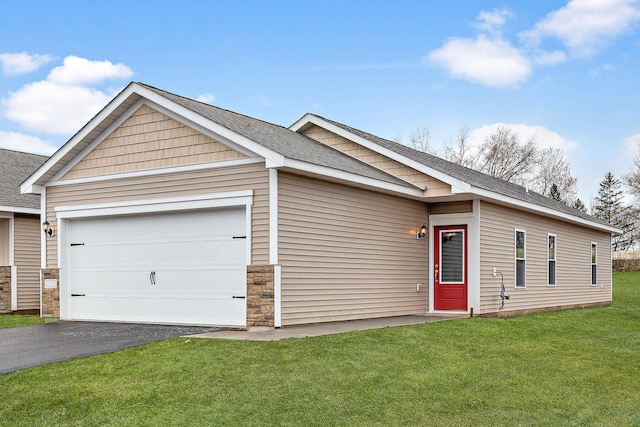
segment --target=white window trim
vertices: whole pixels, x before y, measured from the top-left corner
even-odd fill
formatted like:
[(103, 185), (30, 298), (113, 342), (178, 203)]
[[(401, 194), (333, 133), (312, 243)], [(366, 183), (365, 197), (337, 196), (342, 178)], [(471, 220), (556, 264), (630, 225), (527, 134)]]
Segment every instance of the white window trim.
[[(590, 285), (596, 287), (598, 286), (598, 276), (597, 272), (598, 258), (598, 246), (597, 242), (591, 242), (591, 243), (589, 255), (590, 259)], [(594, 264), (596, 267), (596, 279), (594, 284), (593, 275), (593, 268)], [(592, 254), (594, 246), (595, 246), (595, 264), (593, 261)]]
[[(522, 229), (517, 229), (517, 227), (514, 231), (514, 288), (519, 289), (526, 289), (526, 282), (527, 284), (526, 276), (527, 276), (526, 272), (526, 268), (527, 260), (526, 262), (527, 250), (527, 245), (526, 230)], [(524, 235), (524, 258), (517, 258), (517, 250), (516, 246), (517, 242), (517, 233), (521, 231)], [(517, 260), (524, 260), (524, 286), (517, 286)]]
[[(557, 271), (558, 271), (557, 264), (557, 260), (558, 256), (557, 251), (557, 235), (552, 233), (548, 233), (547, 238), (547, 247), (546, 251), (547, 255), (547, 286), (552, 287), (556, 287), (558, 282)], [(554, 267), (555, 271), (554, 273), (555, 283), (550, 285), (549, 280), (549, 261), (554, 261)], [(549, 257), (549, 252), (548, 254), (549, 249), (548, 244), (549, 246), (549, 237), (554, 237), (554, 259), (552, 260)], [(526, 242), (525, 244), (525, 253), (526, 251)]]

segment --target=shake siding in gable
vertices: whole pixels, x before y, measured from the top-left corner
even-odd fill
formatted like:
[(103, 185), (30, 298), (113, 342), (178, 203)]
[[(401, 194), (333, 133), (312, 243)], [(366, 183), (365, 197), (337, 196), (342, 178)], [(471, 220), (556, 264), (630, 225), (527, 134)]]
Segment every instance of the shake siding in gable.
[(162, 168), (246, 158), (246, 156), (188, 127), (145, 105), (139, 109), (65, 175), (62, 179), (70, 179)]
[(41, 228), (39, 216), (32, 215), (26, 216), (20, 215), (16, 215), (14, 219), (15, 230), (14, 233), (14, 260), (17, 270), (17, 281), (18, 285), (17, 302), (17, 310), (40, 309), (40, 248)]
[[(268, 258), (269, 209), (268, 184), (268, 171), (263, 163), (249, 165), (185, 172), (121, 179), (117, 179), (76, 184), (51, 186), (47, 187), (47, 219), (57, 231), (55, 206), (64, 206), (102, 204), (106, 203), (160, 198), (179, 197), (194, 195), (253, 190), (252, 223), (252, 264), (268, 264)], [(47, 267), (57, 268), (57, 238), (47, 238)]]
[[(481, 256), (480, 254), (481, 314), (497, 312), (500, 305), (500, 275), (492, 278), (492, 268), (496, 268), (503, 273), (506, 290), (510, 293), (512, 299), (505, 301), (505, 311), (607, 302), (611, 300), (611, 258), (609, 234), (485, 202), (481, 202), (480, 209), (481, 234), (480, 238)], [(526, 289), (514, 288), (515, 274), (515, 250), (514, 237), (515, 229), (526, 231)], [(556, 286), (547, 286), (547, 250), (548, 234), (556, 234)], [(598, 286), (591, 286), (591, 242), (598, 242)]]
[(415, 233), (418, 227), (428, 221), (427, 206), (423, 203), (287, 173), (279, 173), (279, 259), (282, 266), (282, 325), (426, 313), (428, 297), (427, 291), (416, 292), (416, 283), (428, 283), (428, 239), (416, 240)]
[(307, 136), (326, 145), (330, 146), (348, 155), (373, 166), (425, 190), (424, 196), (435, 196), (451, 194), (451, 186), (422, 173), (391, 159), (322, 128), (316, 125), (314, 125), (302, 132)]

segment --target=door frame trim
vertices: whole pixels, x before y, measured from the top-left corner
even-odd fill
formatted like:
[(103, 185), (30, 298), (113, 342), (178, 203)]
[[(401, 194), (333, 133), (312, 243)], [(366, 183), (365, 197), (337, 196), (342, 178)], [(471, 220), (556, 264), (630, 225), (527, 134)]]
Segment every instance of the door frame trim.
[[(447, 214), (429, 215), (429, 268), (428, 272), (429, 282), (429, 313), (439, 314), (440, 313), (468, 313), (473, 309), (475, 314), (480, 314), (480, 219), (480, 205), (479, 200), (473, 200), (473, 212), (467, 213)], [(438, 226), (448, 226), (451, 225), (467, 225), (467, 311), (444, 310), (436, 311), (434, 307), (434, 279), (433, 275), (434, 269), (434, 228)]]
[[(442, 261), (442, 252), (441, 247), (442, 243), (441, 232), (448, 230), (459, 231), (463, 233), (463, 252), (462, 256), (463, 266), (463, 275), (462, 282), (465, 288), (465, 295), (468, 295), (469, 284), (468, 277), (469, 270), (468, 247), (468, 242), (469, 238), (468, 233), (468, 228), (466, 224), (454, 224), (446, 226), (435, 225), (432, 236), (434, 240), (433, 244), (434, 252), (434, 263), (438, 260), (438, 267), (439, 271), (438, 275), (439, 279), (439, 285), (443, 286), (442, 275), (443, 268)], [(444, 282), (444, 285), (459, 285), (459, 282)], [(435, 290), (436, 285), (434, 280), (434, 307), (435, 308), (435, 298), (438, 293)], [(449, 312), (454, 311), (462, 311), (460, 310), (436, 310), (439, 311), (445, 311)], [(468, 307), (468, 296), (465, 302), (465, 307)], [(440, 260), (435, 258), (436, 253), (440, 255)], [(439, 245), (435, 245), (435, 239), (438, 238)]]

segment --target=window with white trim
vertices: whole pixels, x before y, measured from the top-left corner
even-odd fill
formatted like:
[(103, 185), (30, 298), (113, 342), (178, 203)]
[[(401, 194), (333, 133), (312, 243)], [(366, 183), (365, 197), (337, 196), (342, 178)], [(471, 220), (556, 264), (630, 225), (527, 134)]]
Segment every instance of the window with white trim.
[(516, 229), (515, 232), (515, 287), (520, 288), (524, 288), (526, 283), (526, 233), (524, 230), (520, 230)]
[(556, 235), (552, 234), (548, 234), (548, 246), (547, 250), (548, 256), (548, 286), (556, 286)]
[(591, 285), (597, 285), (597, 243), (592, 242), (591, 245)]

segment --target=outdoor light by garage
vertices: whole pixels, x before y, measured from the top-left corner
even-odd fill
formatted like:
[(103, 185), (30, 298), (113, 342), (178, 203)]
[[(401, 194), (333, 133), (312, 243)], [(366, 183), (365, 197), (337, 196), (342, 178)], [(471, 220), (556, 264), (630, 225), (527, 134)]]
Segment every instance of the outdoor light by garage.
[(48, 235), (49, 237), (53, 237), (54, 235), (54, 231), (49, 222), (45, 220), (42, 224), (42, 228), (44, 233)]

